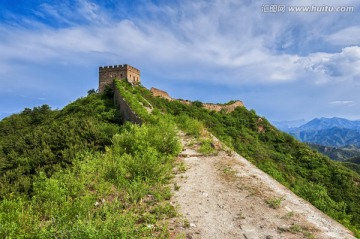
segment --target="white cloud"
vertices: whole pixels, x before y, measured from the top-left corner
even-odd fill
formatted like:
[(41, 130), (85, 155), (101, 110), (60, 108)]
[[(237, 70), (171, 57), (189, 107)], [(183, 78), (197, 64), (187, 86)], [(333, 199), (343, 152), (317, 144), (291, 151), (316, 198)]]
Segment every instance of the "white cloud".
[(360, 47), (356, 46), (349, 47), (343, 48), (341, 52), (337, 53), (313, 53), (306, 57), (300, 58), (298, 62), (303, 68), (309, 72), (313, 72), (318, 77), (317, 82), (321, 82), (324, 83), (335, 80), (338, 81), (349, 81), (358, 80), (360, 76)]
[(108, 21), (107, 14), (96, 4), (90, 1), (86, 0), (77, 0), (75, 1), (67, 1), (42, 3), (38, 9), (34, 10), (34, 14), (41, 19), (48, 21), (54, 21), (58, 24), (61, 24), (67, 26), (75, 26), (81, 23), (99, 24), (103, 24)]
[(73, 24), (70, 17), (70, 20), (67, 16), (71, 15), (70, 14), (70, 9), (66, 7), (66, 8), (60, 5), (57, 6), (51, 5), (47, 3), (43, 3), (41, 6), (41, 11), (36, 13), (38, 14), (37, 15), (44, 18), (52, 18), (56, 20), (58, 22), (64, 24), (69, 24), (69, 25)]
[(329, 35), (330, 36), (325, 37), (325, 40), (333, 44), (340, 45), (356, 45), (360, 44), (360, 26), (351, 26)]
[[(55, 5), (44, 4), (37, 11), (38, 20), (22, 18), (23, 26), (0, 23), (0, 79), (9, 85), (31, 80), (24, 76), (25, 68), (49, 63), (58, 64), (67, 64), (74, 68), (81, 66), (97, 66), (101, 64), (118, 64), (125, 63), (134, 64), (155, 79), (171, 82), (196, 81), (200, 83), (208, 82), (233, 87), (248, 85), (252, 87), (267, 85), (283, 85), (298, 92), (300, 83), (309, 87), (315, 84), (322, 85), (333, 82), (337, 83), (346, 81), (350, 83), (360, 79), (360, 46), (348, 46), (343, 44), (358, 44), (359, 23), (348, 24), (349, 15), (331, 14), (265, 14), (261, 12), (262, 1), (227, 1), (223, 0), (205, 1), (182, 1), (175, 4), (169, 3), (158, 5), (144, 1), (142, 5), (131, 9), (106, 9), (92, 1), (78, 0), (72, 5), (66, 3)], [(269, 94), (268, 98), (279, 97), (278, 103), (286, 101), (281, 94), (274, 96)], [(327, 51), (327, 45), (342, 45), (338, 48)], [(332, 98), (323, 100), (324, 104), (337, 101)], [(45, 19), (58, 24), (47, 24), (40, 21)], [(335, 99), (346, 98), (339, 93)], [(130, 12), (121, 17), (117, 12), (124, 14), (127, 10)], [(299, 1), (288, 1), (289, 6)], [(357, 16), (352, 16), (356, 23)]]
[(330, 104), (337, 105), (354, 105), (354, 101), (346, 100), (336, 100), (338, 101), (334, 101), (330, 102)]
[[(58, 6), (43, 4), (41, 10), (37, 14), (44, 17), (51, 17), (60, 22), (71, 26), (58, 29), (44, 26), (36, 31), (4, 25), (0, 28), (5, 40), (1, 40), (0, 50), (3, 56), (2, 61), (18, 59), (31, 62), (36, 61), (41, 62), (51, 60), (76, 64), (86, 64), (99, 61), (91, 56), (96, 52), (98, 58), (119, 59), (135, 59), (146, 66), (151, 62), (179, 71), (183, 68), (190, 72), (203, 68), (228, 69), (229, 74), (236, 74), (230, 79), (221, 79), (221, 83), (235, 84), (247, 82), (254, 83), (258, 82), (265, 83), (293, 81), (312, 74), (317, 77), (317, 82), (326, 82), (326, 78), (338, 77), (353, 78), (359, 76), (359, 53), (358, 47), (345, 48), (339, 53), (313, 53), (307, 56), (299, 56), (293, 53), (278, 53), (273, 47), (278, 43), (285, 49), (293, 47), (299, 34), (295, 27), (290, 27), (291, 23), (297, 25), (309, 20), (294, 14), (288, 18), (261, 13), (261, 4), (257, 2), (217, 1), (209, 2), (186, 2), (178, 6), (157, 6), (152, 4), (148, 5), (147, 14), (152, 17), (117, 20), (106, 17), (105, 10), (92, 2), (84, 0), (77, 0), (74, 10), (68, 5), (62, 3)], [(192, 75), (180, 73), (177, 74), (182, 77), (192, 77)], [(202, 79), (210, 76), (205, 69)], [(310, 33), (317, 26), (309, 26)], [(80, 24), (85, 19), (89, 24)], [(320, 18), (313, 14), (311, 18)], [(168, 19), (165, 23), (161, 17)]]

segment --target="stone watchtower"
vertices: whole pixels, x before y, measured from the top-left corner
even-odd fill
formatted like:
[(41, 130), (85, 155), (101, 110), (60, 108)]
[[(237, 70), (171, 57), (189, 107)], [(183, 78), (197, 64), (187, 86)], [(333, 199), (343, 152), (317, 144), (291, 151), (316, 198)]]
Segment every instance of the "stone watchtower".
[(123, 65), (119, 65), (109, 66), (99, 67), (99, 92), (102, 93), (105, 89), (105, 87), (112, 84), (114, 78), (116, 78), (120, 80), (125, 79), (130, 83), (134, 85), (139, 84), (140, 82), (140, 71), (137, 69), (129, 65), (125, 64)]

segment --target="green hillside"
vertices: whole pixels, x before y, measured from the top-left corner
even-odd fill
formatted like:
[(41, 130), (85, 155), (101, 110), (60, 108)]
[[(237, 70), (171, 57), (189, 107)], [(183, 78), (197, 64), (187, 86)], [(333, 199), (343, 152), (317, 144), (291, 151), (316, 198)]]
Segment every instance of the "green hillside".
[(352, 170), (358, 173), (359, 175), (360, 173), (360, 165), (355, 163), (347, 162), (342, 162), (342, 165), (350, 169), (351, 170)]
[[(162, 98), (153, 97), (149, 91), (141, 87), (130, 89), (134, 98), (144, 98), (154, 106), (159, 111), (173, 116), (179, 128), (190, 130), (197, 127), (199, 122), (207, 127), (212, 133), (237, 152), (252, 162), (258, 167), (300, 196), (307, 200), (324, 212), (348, 227), (360, 236), (360, 185), (360, 176), (347, 168), (312, 149), (307, 145), (298, 141), (291, 136), (276, 129), (264, 118), (258, 116), (254, 110), (248, 110), (244, 107), (240, 107), (231, 113), (210, 111), (201, 107), (201, 102), (197, 101), (190, 105), (186, 105), (176, 101), (168, 101)], [(119, 82), (118, 87), (123, 90), (128, 86), (123, 82)]]
[(86, 97), (78, 100), (62, 109), (53, 111), (46, 105), (32, 109), (26, 109), (19, 114), (8, 117), (0, 122), (0, 238), (142, 238), (146, 237), (169, 238), (168, 231), (164, 219), (175, 216), (175, 209), (165, 200), (170, 198), (170, 189), (166, 186), (171, 175), (174, 155), (178, 154), (180, 147), (173, 123), (165, 118), (140, 126), (128, 124), (119, 125), (119, 117), (110, 94), (91, 94)]
[(67, 106), (62, 110), (51, 110), (49, 106), (45, 105), (31, 109), (26, 109), (22, 112), (11, 116), (0, 121), (0, 168), (1, 172), (0, 181), (0, 198), (3, 198), (10, 194), (16, 196), (24, 194), (31, 195), (33, 191), (32, 185), (34, 180), (33, 176), (43, 171), (48, 176), (71, 165), (77, 154), (84, 152), (97, 152), (104, 151), (105, 147), (111, 145), (112, 137), (119, 129), (117, 116), (117, 112), (113, 105), (112, 101), (104, 96), (92, 94), (87, 97), (79, 100)]
[[(92, 94), (73, 103), (61, 110), (52, 111), (46, 106), (23, 111), (0, 122), (0, 168), (1, 172), (0, 237), (29, 237), (86, 238), (140, 238), (147, 237), (168, 238), (169, 236), (164, 219), (174, 216), (177, 212), (166, 200), (170, 197), (170, 191), (167, 185), (174, 163), (173, 159), (180, 149), (179, 142), (176, 136), (176, 127), (192, 135), (198, 136), (203, 126), (233, 149), (296, 193), (355, 232), (360, 236), (360, 176), (348, 169), (311, 149), (305, 144), (299, 142), (291, 136), (276, 129), (264, 118), (257, 116), (255, 111), (241, 107), (230, 113), (210, 111), (202, 108), (202, 103), (197, 101), (189, 105), (152, 96), (150, 92), (141, 86), (133, 87), (124, 81), (117, 82), (116, 87), (132, 108), (143, 121), (143, 125), (118, 124), (118, 112), (113, 106), (111, 92), (103, 95)], [(203, 140), (203, 150), (206, 151), (209, 142)]]
[(360, 158), (359, 156), (357, 157), (350, 158), (343, 162), (342, 163), (344, 166), (358, 173), (359, 175), (360, 173)]
[(307, 143), (310, 147), (336, 161), (346, 161), (351, 158), (360, 156), (360, 148), (354, 145), (349, 145), (342, 147), (325, 146), (316, 144), (313, 144)]
[(360, 165), (360, 157), (358, 156), (356, 157), (350, 158), (345, 161), (347, 162)]

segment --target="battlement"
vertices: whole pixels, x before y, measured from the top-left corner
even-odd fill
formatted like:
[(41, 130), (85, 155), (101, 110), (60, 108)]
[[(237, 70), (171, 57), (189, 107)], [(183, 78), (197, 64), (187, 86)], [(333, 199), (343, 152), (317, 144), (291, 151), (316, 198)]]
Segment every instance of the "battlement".
[(99, 71), (103, 71), (101, 72), (112, 70), (130, 70), (134, 72), (137, 72), (140, 76), (140, 70), (139, 70), (136, 68), (126, 64), (121, 65), (107, 66), (101, 66), (99, 67)]
[(112, 81), (116, 78), (120, 80), (126, 79), (130, 84), (136, 85), (140, 83), (140, 70), (127, 64), (126, 64), (121, 65), (105, 66), (100, 66), (99, 69), (99, 92), (103, 92), (105, 90), (106, 86), (112, 86)]

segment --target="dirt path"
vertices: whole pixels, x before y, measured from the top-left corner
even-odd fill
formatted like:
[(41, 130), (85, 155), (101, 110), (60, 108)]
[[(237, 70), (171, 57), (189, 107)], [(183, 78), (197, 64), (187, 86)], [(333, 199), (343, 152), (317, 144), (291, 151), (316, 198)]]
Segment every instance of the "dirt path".
[(190, 139), (183, 137), (184, 151), (181, 157), (187, 168), (185, 172), (177, 174), (174, 180), (174, 196), (172, 200), (184, 217), (174, 220), (171, 226), (177, 234), (183, 234), (187, 238), (215, 238), (219, 239), (240, 238), (248, 239), (307, 238), (331, 238), (335, 239), (346, 238), (355, 238), (348, 230), (293, 193), (239, 155), (232, 153), (228, 154), (222, 150), (215, 156), (202, 156), (189, 146)]

